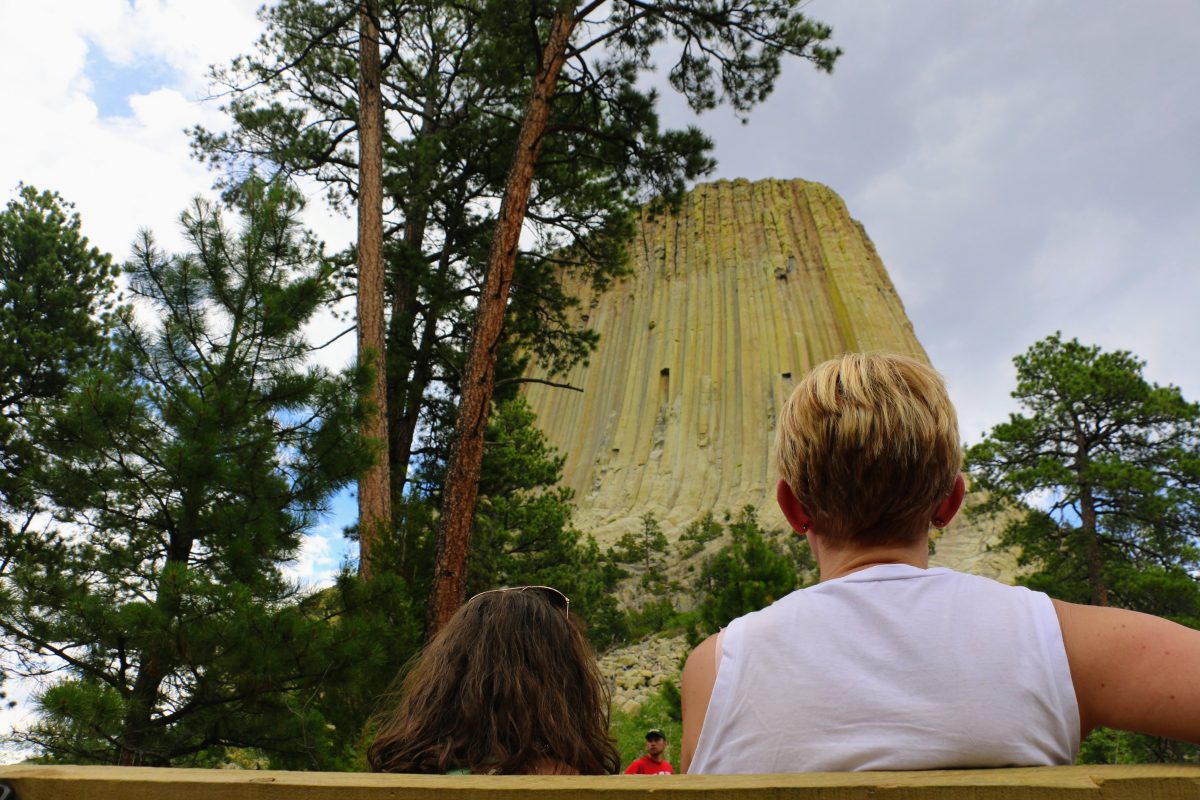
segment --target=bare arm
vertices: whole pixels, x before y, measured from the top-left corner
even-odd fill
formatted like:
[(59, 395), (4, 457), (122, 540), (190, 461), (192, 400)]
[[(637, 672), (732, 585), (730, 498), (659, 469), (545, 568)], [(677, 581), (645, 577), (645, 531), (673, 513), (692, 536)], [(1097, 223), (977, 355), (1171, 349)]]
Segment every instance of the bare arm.
[(687, 773), (697, 744), (711, 696), (717, 671), (715, 658), (717, 635), (715, 634), (706, 639), (692, 651), (687, 660), (681, 677), (682, 737), (680, 745), (680, 774)]
[(1200, 743), (1200, 632), (1151, 615), (1126, 610), (1073, 604), (1054, 600), (1080, 710), (1081, 732), (1084, 736), (1096, 726), (1105, 726)]

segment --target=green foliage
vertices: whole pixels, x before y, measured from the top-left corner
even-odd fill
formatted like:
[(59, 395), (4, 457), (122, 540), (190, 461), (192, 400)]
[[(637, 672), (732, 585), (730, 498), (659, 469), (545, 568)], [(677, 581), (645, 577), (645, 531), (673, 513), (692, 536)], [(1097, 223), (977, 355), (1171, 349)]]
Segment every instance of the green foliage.
[(676, 607), (674, 598), (670, 595), (679, 587), (673, 587), (664, 595), (652, 596), (643, 602), (641, 606), (627, 612), (628, 641), (636, 641), (649, 636), (689, 629), (697, 624), (698, 616), (694, 611), (683, 612)]
[(655, 594), (662, 594), (668, 587), (668, 581), (665, 575), (667, 549), (669, 543), (656, 518), (649, 512), (641, 517), (642, 528), (638, 531), (624, 533), (613, 548), (613, 556), (617, 562), (637, 566), (640, 573), (639, 583), (643, 589)]
[[(627, 714), (619, 709), (613, 709), (610, 724), (610, 731), (616, 740), (621, 759), (622, 769), (645, 753), (645, 733), (651, 729), (661, 729), (667, 737), (668, 749), (663, 755), (678, 771), (678, 748), (681, 741), (682, 729), (676, 701), (678, 690), (669, 682), (663, 684), (659, 692), (649, 697), (634, 714)], [(675, 688), (672, 693), (668, 686)]]
[(701, 552), (707, 543), (720, 537), (723, 531), (722, 526), (715, 519), (711, 512), (707, 512), (701, 519), (695, 521), (688, 526), (681, 535), (679, 541), (681, 559), (687, 559)]
[(696, 585), (701, 622), (708, 633), (715, 632), (733, 619), (764, 607), (794, 590), (813, 581), (815, 574), (815, 564), (807, 548), (788, 535), (762, 531), (753, 506), (745, 506), (729, 526), (730, 543), (706, 560)]
[(336, 758), (337, 742), (319, 700), (351, 660), (367, 660), (342, 603), (327, 608), (319, 596), (302, 597), (280, 572), (329, 496), (360, 470), (368, 454), (356, 438), (357, 373), (339, 376), (305, 365), (309, 348), (300, 330), (334, 289), (317, 245), (298, 228), (299, 198), (284, 187), (251, 181), (235, 194), (242, 227), (233, 233), (218, 208), (198, 200), (181, 219), (191, 252), (168, 257), (144, 234), (126, 271), (139, 309), (120, 314), (108, 354), (78, 376), (58, 412), (37, 420), (32, 435), (45, 444), (45, 464), (35, 478), (55, 523), (3, 537), (3, 611), (0, 626), (24, 673), (56, 676), (37, 699), (43, 717), (21, 735), (56, 760), (105, 763), (179, 764), (211, 756), (226, 747), (257, 747), (285, 766), (319, 766)]
[[(329, 672), (318, 681), (311, 681), (296, 698), (313, 706), (324, 726), (325, 752), (322, 758), (299, 763), (304, 768), (359, 771), (367, 770), (365, 755), (371, 731), (365, 727), (377, 709), (382, 694), (394, 684), (401, 670), (418, 650), (423, 638), (424, 596), (414, 594), (408, 584), (394, 573), (383, 572), (367, 583), (343, 570), (334, 586), (319, 593), (309, 602), (319, 609), (309, 613), (313, 620), (327, 625), (331, 648), (318, 652)], [(296, 759), (283, 759), (269, 752), (273, 765), (296, 765)]]
[(70, 388), (77, 372), (97, 358), (104, 346), (104, 334), (114, 302), (113, 283), (117, 272), (109, 256), (92, 247), (82, 234), (79, 216), (58, 195), (25, 186), (0, 214), (0, 501), (19, 513), (30, 510), (29, 470), (39, 459), (37, 443), (29, 437), (29, 419), (60, 401)]
[[(1144, 363), (1127, 351), (1106, 352), (1054, 334), (1015, 358), (1018, 381), (1013, 395), (1023, 408), (966, 451), (976, 489), (987, 493), (975, 514), (1017, 509), (1004, 529), (1002, 546), (1020, 548), (1022, 564), (1032, 569), (1020, 582), (1059, 598), (1078, 603), (1108, 604), (1163, 616), (1192, 627), (1200, 627), (1200, 555), (1196, 534), (1200, 513), (1200, 406), (1185, 400), (1176, 387), (1154, 385), (1143, 378)], [(1082, 757), (1101, 761), (1195, 758), (1196, 748), (1134, 735), (1099, 730), (1085, 745)]]
[(497, 405), (489, 420), (468, 581), (468, 594), (504, 585), (552, 585), (570, 596), (572, 612), (587, 622), (589, 637), (597, 647), (605, 647), (627, 636), (624, 615), (617, 605), (612, 592), (625, 572), (605, 558), (594, 539), (582, 535), (571, 523), (571, 490), (557, 485), (561, 477), (563, 461), (534, 424), (534, 417), (523, 398), (516, 396)]
[[(682, 611), (676, 606), (675, 597), (683, 588), (678, 582), (667, 580), (662, 570), (667, 543), (656, 520), (650, 514), (644, 515), (642, 530), (624, 535), (612, 552), (613, 559), (619, 563), (641, 562), (644, 571), (647, 557), (658, 560), (655, 573), (644, 572), (640, 585), (647, 591), (643, 603), (627, 612), (627, 634), (630, 641), (670, 631), (686, 631), (693, 645), (737, 617), (766, 606), (795, 589), (813, 582), (816, 576), (816, 565), (806, 544), (796, 536), (762, 529), (753, 506), (746, 506), (725, 528), (710, 513), (690, 525), (681, 536), (681, 552), (694, 556), (707, 543), (720, 537), (728, 530), (729, 542), (704, 560), (700, 571), (689, 588), (698, 603), (694, 610)], [(655, 576), (651, 581), (645, 581), (646, 573)]]
[(660, 684), (660, 693), (667, 706), (667, 711), (668, 715), (674, 722), (682, 722), (682, 701), (680, 687), (674, 680), (666, 680)]
[(1184, 742), (1105, 728), (1098, 728), (1082, 741), (1077, 763), (1086, 764), (1200, 763), (1200, 748)]
[(647, 636), (690, 627), (696, 623), (696, 613), (682, 612), (676, 607), (676, 598), (683, 588), (679, 581), (668, 579), (666, 572), (669, 543), (656, 518), (647, 512), (641, 519), (641, 529), (623, 535), (609, 552), (612, 562), (633, 567), (641, 593), (641, 605), (627, 611), (627, 631), (629, 640), (637, 640)]

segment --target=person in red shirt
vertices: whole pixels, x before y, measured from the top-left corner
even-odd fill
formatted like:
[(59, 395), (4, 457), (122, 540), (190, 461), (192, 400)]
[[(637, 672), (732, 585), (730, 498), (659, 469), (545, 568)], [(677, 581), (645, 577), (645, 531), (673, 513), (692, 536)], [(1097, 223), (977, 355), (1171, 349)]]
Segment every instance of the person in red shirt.
[(663, 757), (667, 746), (667, 742), (664, 733), (658, 729), (652, 729), (646, 734), (645, 755), (633, 761), (625, 771), (625, 774), (664, 775), (674, 774), (671, 764)]

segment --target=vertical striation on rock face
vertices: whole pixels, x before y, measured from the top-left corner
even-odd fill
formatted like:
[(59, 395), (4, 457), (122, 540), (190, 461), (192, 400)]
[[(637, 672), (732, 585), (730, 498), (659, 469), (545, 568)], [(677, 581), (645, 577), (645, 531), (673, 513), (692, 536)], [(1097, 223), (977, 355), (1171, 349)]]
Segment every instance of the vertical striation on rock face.
[(583, 295), (585, 324), (600, 333), (600, 343), (589, 364), (577, 367), (566, 378), (583, 393), (528, 383), (525, 393), (546, 435), (567, 457), (564, 480), (576, 493), (577, 525), (605, 541), (637, 526), (637, 519), (648, 510), (671, 528), (689, 523), (701, 513), (756, 505), (770, 522), (779, 522), (773, 503), (771, 455), (776, 413), (796, 380), (817, 363), (850, 350), (888, 350), (926, 359), (897, 294), (869, 238), (833, 190), (812, 182), (772, 180), (753, 183), (737, 180), (699, 186), (687, 196), (677, 214), (652, 217), (644, 211), (631, 252), (631, 275), (598, 297)]
[(735, 180), (697, 186), (675, 214), (653, 216), (643, 211), (631, 248), (631, 275), (596, 297), (580, 286), (582, 322), (600, 334), (599, 346), (587, 365), (577, 366), (565, 379), (583, 393), (530, 383), (524, 392), (549, 440), (566, 455), (564, 482), (575, 491), (576, 525), (606, 543), (639, 526), (643, 513), (654, 513), (667, 531), (676, 532), (707, 511), (719, 514), (752, 504), (768, 526), (784, 525), (774, 501), (773, 437), (779, 408), (797, 380), (818, 363), (848, 351), (890, 351), (928, 361), (889, 277), (867, 234), (832, 189), (804, 180)]

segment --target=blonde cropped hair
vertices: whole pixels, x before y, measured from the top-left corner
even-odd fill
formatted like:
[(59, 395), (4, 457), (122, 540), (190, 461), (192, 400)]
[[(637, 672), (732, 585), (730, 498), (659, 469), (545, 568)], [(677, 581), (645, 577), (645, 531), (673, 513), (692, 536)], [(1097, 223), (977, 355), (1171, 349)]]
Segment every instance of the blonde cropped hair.
[(777, 435), (776, 456), (779, 472), (824, 537), (863, 544), (909, 542), (928, 530), (934, 512), (952, 490), (963, 459), (955, 412), (939, 373), (921, 362), (900, 355), (852, 353), (816, 366), (796, 387), (782, 409)]

